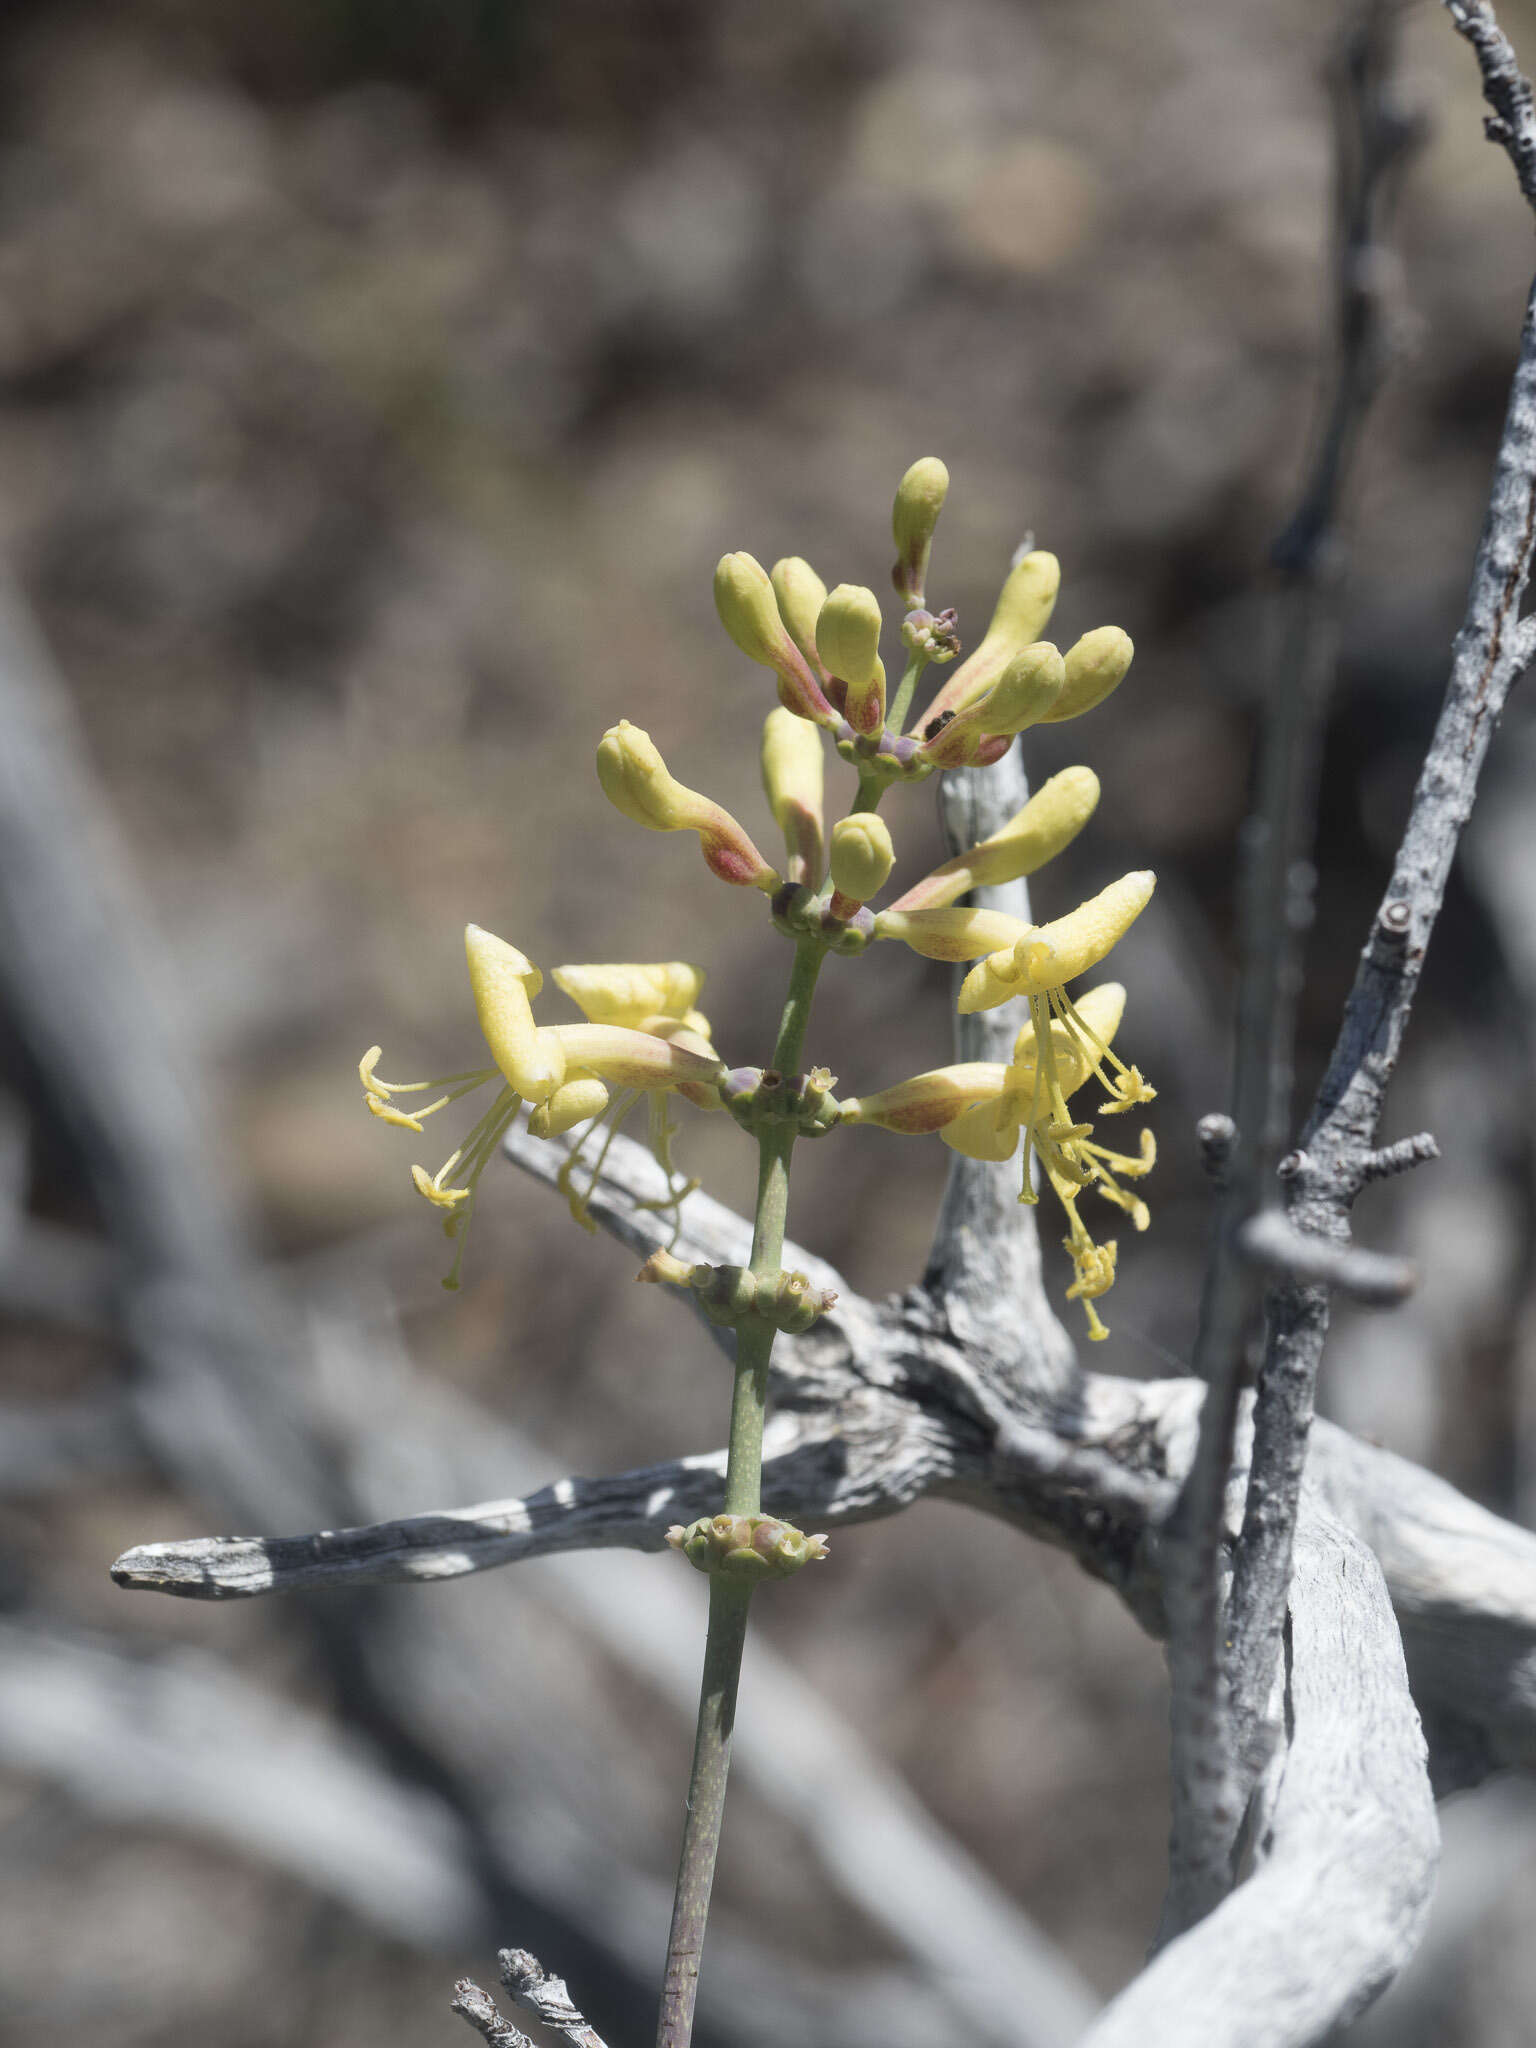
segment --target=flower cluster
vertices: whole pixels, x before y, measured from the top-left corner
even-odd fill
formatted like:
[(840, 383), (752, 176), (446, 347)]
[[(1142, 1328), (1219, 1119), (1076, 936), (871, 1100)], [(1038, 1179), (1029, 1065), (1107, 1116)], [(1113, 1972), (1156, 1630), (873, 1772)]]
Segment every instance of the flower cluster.
[[(1066, 986), (1102, 961), (1151, 897), (1153, 876), (1131, 872), (1056, 921), (1038, 925), (962, 903), (971, 892), (1034, 874), (1078, 836), (1099, 802), (1098, 778), (1081, 765), (1054, 775), (1001, 831), (936, 868), (882, 909), (870, 908), (896, 867), (896, 844), (877, 807), (893, 785), (998, 761), (1030, 726), (1076, 718), (1103, 702), (1125, 677), (1134, 650), (1121, 628), (1102, 625), (1062, 649), (1044, 638), (1059, 592), (1056, 556), (1030, 546), (1011, 566), (983, 638), (963, 660), (955, 612), (927, 608), (931, 544), (949, 484), (943, 463), (925, 457), (902, 478), (893, 515), (903, 672), (888, 691), (880, 601), (862, 585), (827, 586), (805, 559), (785, 558), (766, 571), (749, 553), (728, 553), (715, 570), (716, 608), (735, 646), (775, 676), (779, 702), (762, 727), (761, 781), (784, 851), (776, 868), (728, 810), (674, 778), (648, 734), (621, 718), (596, 751), (600, 787), (622, 815), (650, 831), (694, 833), (716, 877), (770, 897), (774, 926), (816, 954), (861, 952), (874, 940), (895, 941), (930, 959), (971, 964), (957, 1001), (962, 1014), (1017, 1000), (1027, 1008), (1010, 1061), (948, 1065), (817, 1111), (809, 1135), (841, 1122), (938, 1135), (957, 1152), (988, 1162), (1023, 1154), (1021, 1200), (1036, 1201), (1037, 1167), (1065, 1212), (1075, 1278), (1067, 1293), (1084, 1301), (1091, 1337), (1107, 1334), (1094, 1305), (1114, 1281), (1117, 1244), (1096, 1242), (1077, 1207), (1090, 1188), (1146, 1228), (1146, 1204), (1127, 1187), (1154, 1164), (1150, 1131), (1131, 1155), (1102, 1146), (1070, 1099), (1095, 1078), (1105, 1095), (1097, 1114), (1118, 1115), (1152, 1099), (1153, 1089), (1111, 1049), (1124, 1012), (1124, 989), (1108, 982), (1074, 1002)], [(361, 1063), (369, 1109), (416, 1132), (424, 1119), (488, 1080), (503, 1082), (487, 1113), (435, 1175), (413, 1167), (417, 1189), (441, 1210), (460, 1247), (480, 1176), (521, 1106), (538, 1138), (617, 1121), (644, 1097), (673, 1207), (687, 1194), (672, 1174), (667, 1098), (678, 1094), (706, 1109), (727, 1104), (748, 1129), (797, 1093), (793, 1076), (725, 1067), (697, 1005), (703, 975), (685, 964), (557, 968), (553, 977), (586, 1021), (538, 1026), (531, 1012), (542, 978), (521, 953), (473, 925), (466, 934), (472, 996), (495, 1065), (418, 1084), (386, 1082), (376, 1073), (377, 1047)], [(859, 778), (848, 812), (826, 828), (826, 744)], [(936, 695), (914, 715), (916, 687), (930, 665), (949, 670)], [(571, 1179), (584, 1135), (561, 1172), (575, 1215), (588, 1221)], [(420, 1093), (435, 1097), (415, 1110), (401, 1105)]]

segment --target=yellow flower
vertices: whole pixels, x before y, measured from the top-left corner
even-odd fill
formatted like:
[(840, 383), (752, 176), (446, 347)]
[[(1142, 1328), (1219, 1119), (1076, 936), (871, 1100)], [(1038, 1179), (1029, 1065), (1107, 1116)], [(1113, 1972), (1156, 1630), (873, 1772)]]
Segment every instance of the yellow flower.
[(964, 980), (957, 1005), (962, 1015), (994, 1007), (1014, 997), (1030, 997), (1057, 989), (1104, 959), (1151, 899), (1156, 877), (1148, 870), (1125, 875), (1066, 916), (1047, 925), (1022, 927), (1012, 942), (988, 953)]
[(970, 1063), (937, 1070), (843, 1105), (842, 1120), (911, 1133), (937, 1130), (944, 1143), (968, 1157), (997, 1162), (1008, 1160), (1024, 1141), (1022, 1201), (1036, 1201), (1029, 1162), (1035, 1154), (1068, 1219), (1065, 1243), (1076, 1273), (1067, 1298), (1083, 1300), (1094, 1341), (1109, 1334), (1093, 1304), (1114, 1282), (1116, 1245), (1096, 1244), (1077, 1212), (1078, 1197), (1089, 1187), (1128, 1213), (1138, 1232), (1150, 1221), (1146, 1204), (1122, 1184), (1145, 1175), (1156, 1161), (1152, 1132), (1143, 1130), (1137, 1154), (1118, 1153), (1094, 1141), (1092, 1123), (1073, 1120), (1067, 1100), (1091, 1078), (1097, 1078), (1109, 1097), (1099, 1110), (1111, 1115), (1153, 1098), (1154, 1091), (1109, 1049), (1124, 1009), (1125, 991), (1118, 983), (1098, 985), (1074, 1005), (1059, 988), (1030, 996), (1031, 1019), (1018, 1033), (1010, 1063)]
[[(445, 1212), (444, 1229), (459, 1244), (445, 1287), (457, 1287), (465, 1234), (481, 1176), (522, 1104), (530, 1104), (529, 1130), (547, 1139), (600, 1118), (610, 1105), (610, 1085), (619, 1090), (614, 1125), (644, 1093), (652, 1102), (653, 1141), (662, 1155), (671, 1132), (659, 1104), (667, 1091), (678, 1090), (704, 1106), (715, 1106), (722, 1063), (710, 1045), (708, 1023), (694, 1006), (703, 974), (679, 962), (656, 966), (568, 967), (555, 970), (555, 979), (590, 1020), (580, 1025), (537, 1026), (530, 1007), (542, 985), (542, 974), (520, 952), (486, 930), (470, 924), (464, 938), (475, 1011), (496, 1064), (423, 1082), (387, 1082), (375, 1072), (382, 1049), (372, 1047), (358, 1066), (368, 1108), (382, 1120), (421, 1133), (424, 1119), (499, 1076), (504, 1082), (489, 1109), (435, 1175), (413, 1165), (412, 1181), (424, 1198)], [(561, 1183), (582, 1221), (587, 1220), (567, 1181), (577, 1153), (562, 1168)], [(400, 1106), (395, 1098), (436, 1093), (436, 1098), (419, 1107)]]

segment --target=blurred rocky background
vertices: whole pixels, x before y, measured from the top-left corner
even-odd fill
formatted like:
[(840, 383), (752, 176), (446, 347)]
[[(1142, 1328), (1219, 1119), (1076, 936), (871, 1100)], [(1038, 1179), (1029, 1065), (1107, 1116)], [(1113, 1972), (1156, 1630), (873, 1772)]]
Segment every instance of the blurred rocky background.
[[(1031, 775), (1087, 757), (1105, 785), (1096, 822), (1035, 890), (1047, 916), (1131, 865), (1158, 869), (1159, 895), (1116, 959), (1132, 997), (1124, 1038), (1160, 1088), (1153, 1235), (1123, 1249), (1103, 1367), (1140, 1375), (1184, 1368), (1207, 1210), (1191, 1125), (1223, 1100), (1235, 872), (1270, 545), (1297, 494), (1328, 361), (1332, 162), (1326, 73), (1342, 11), (1316, 0), (1070, 4), (548, 0), (13, 0), (0, 21), (0, 548), (75, 719), (124, 920), (143, 924), (180, 1077), (202, 1104), (200, 1167), (291, 1319), (286, 1376), (364, 1517), (441, 1507), (716, 1444), (726, 1389), (705, 1337), (511, 1169), (489, 1175), (459, 1296), (438, 1290), (446, 1251), (405, 1174), (422, 1147), (365, 1116), (352, 1068), (376, 1038), (388, 1072), (444, 1072), (477, 1056), (459, 933), (481, 921), (540, 961), (684, 957), (704, 964), (717, 1040), (740, 1062), (764, 1058), (785, 961), (760, 911), (716, 886), (685, 841), (635, 833), (601, 802), (590, 765), (598, 733), (622, 714), (651, 730), (674, 770), (767, 833), (755, 779), (766, 685), (717, 628), (709, 574), (724, 549), (807, 554), (827, 578), (887, 587), (890, 493), (910, 459), (940, 453), (954, 477), (929, 589), (975, 636), (1024, 533), (1063, 558), (1062, 634), (1117, 621), (1140, 648), (1130, 682), (1100, 714), (1030, 741)], [(175, 1605), (116, 1594), (105, 1567), (128, 1544), (238, 1520), (239, 1490), (118, 1413), (150, 1338), (125, 1328), (80, 1135), (21, 1028), (4, 1032), (8, 1454), (0, 1455), (0, 2042), (88, 2036), (103, 2048), (353, 2048), (455, 2040), (447, 1992), (501, 1940), (540, 1945), (621, 2048), (648, 2038), (643, 1957), (659, 1954), (690, 1733), (657, 1674), (550, 1565), (332, 1607)], [(955, 1507), (842, 1535), (830, 1568), (761, 1607), (769, 1642), (1098, 1997), (1135, 1971), (1155, 1924), (1166, 1836), (1161, 1655), (1075, 1566)], [(1318, 1076), (1444, 681), (1532, 264), (1529, 222), (1503, 158), (1483, 141), (1475, 68), (1435, 6), (1404, 13), (1400, 84), (1432, 123), (1400, 196), (1387, 290), (1397, 355), (1345, 512), (1349, 567), (1300, 1064), (1303, 1100)], [(1327, 1367), (1330, 1411), (1509, 1513), (1536, 1511), (1536, 1304), (1529, 1278), (1536, 941), (1536, 717), (1517, 698), (1436, 944), (1387, 1135), (1434, 1128), (1445, 1160), (1361, 1204), (1361, 1231), (1420, 1262), (1420, 1293), (1391, 1319), (1345, 1321)], [(798, 1983), (809, 2040), (891, 2042), (934, 1992), (890, 1927), (938, 1908), (894, 1858), (880, 1912), (848, 1894), (771, 1793), (748, 1782), (729, 1824), (711, 2041), (763, 2040)], [(1394, 2042), (1489, 2048), (1526, 2041), (1536, 1985), (1530, 1811), (1496, 1785), (1452, 1813), (1446, 1915), (1424, 1970), (1380, 2016)], [(917, 1278), (947, 1154), (869, 1131), (804, 1156), (793, 1230), (873, 1294)], [(829, 977), (812, 1047), (852, 1090), (944, 1056), (947, 973), (893, 948)], [(694, 1119), (679, 1156), (727, 1201), (748, 1198), (746, 1148)], [(103, 1078), (131, 1100), (143, 1076), (105, 976)], [(938, 846), (930, 797), (890, 807), (909, 880)], [(1505, 26), (1536, 63), (1536, 7), (1506, 0)]]

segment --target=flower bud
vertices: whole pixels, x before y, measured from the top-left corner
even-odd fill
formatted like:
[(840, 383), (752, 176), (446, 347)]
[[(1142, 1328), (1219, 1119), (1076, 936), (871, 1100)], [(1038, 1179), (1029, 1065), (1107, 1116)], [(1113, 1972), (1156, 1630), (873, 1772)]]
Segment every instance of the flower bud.
[(604, 734), (597, 753), (598, 776), (606, 797), (624, 816), (649, 829), (669, 832), (691, 826), (698, 798), (671, 776), (658, 749), (645, 731), (623, 720)]
[(888, 827), (874, 812), (863, 812), (839, 820), (832, 830), (829, 868), (837, 894), (856, 904), (865, 902), (884, 885), (894, 864), (894, 850)]
[(480, 1025), (498, 1067), (517, 1094), (531, 1102), (541, 1102), (552, 1096), (565, 1077), (565, 1062), (558, 1045), (552, 1044), (533, 1022), (530, 999), (542, 985), (542, 976), (521, 953), (485, 929), (471, 923), (465, 930), (466, 955), (472, 992)]
[(805, 1565), (828, 1555), (825, 1535), (807, 1536), (791, 1526), (767, 1515), (736, 1516), (723, 1514), (701, 1519), (686, 1527), (676, 1524), (665, 1533), (668, 1545), (681, 1551), (698, 1570), (754, 1580), (790, 1577)]
[(770, 578), (781, 620), (800, 652), (814, 668), (821, 662), (816, 639), (817, 618), (828, 595), (825, 584), (809, 563), (802, 558), (783, 558), (774, 565)]
[(698, 834), (706, 863), (719, 878), (736, 885), (757, 887), (770, 894), (781, 885), (782, 877), (770, 866), (740, 824), (718, 804), (674, 780), (648, 734), (623, 719), (603, 736), (597, 755), (598, 775), (605, 794), (622, 814), (646, 828), (661, 831), (692, 830)]
[(1123, 877), (1061, 919), (1026, 931), (1009, 947), (993, 952), (973, 969), (963, 982), (957, 1007), (962, 1015), (993, 1007), (1014, 997), (1038, 994), (1071, 980), (1105, 957), (1150, 900), (1156, 879), (1150, 871), (1136, 871)]
[(798, 715), (834, 727), (840, 722), (806, 657), (789, 632), (781, 616), (773, 583), (751, 555), (740, 552), (723, 556), (715, 571), (714, 586), (717, 610), (730, 636), (749, 658), (776, 671), (781, 704)]
[(824, 765), (823, 743), (816, 727), (780, 706), (770, 713), (765, 722), (761, 750), (762, 780), (769, 807), (784, 836), (789, 855), (788, 872), (791, 882), (816, 887), (822, 870)]
[(872, 1125), (903, 1134), (925, 1134), (941, 1129), (974, 1104), (998, 1098), (1008, 1081), (1008, 1068), (999, 1062), (975, 1062), (954, 1065), (920, 1074), (871, 1095), (843, 1101), (841, 1122)]
[(775, 666), (785, 629), (771, 579), (754, 557), (742, 551), (722, 556), (714, 574), (714, 593), (718, 614), (731, 638), (750, 659), (763, 665)]
[(1076, 836), (1097, 806), (1100, 791), (1098, 777), (1085, 765), (1064, 769), (1044, 784), (1008, 824), (975, 847), (948, 860), (896, 901), (890, 910), (899, 912), (950, 905), (975, 888), (1002, 884), (1030, 875), (1062, 851)]
[(828, 596), (819, 612), (816, 629), (816, 642), (821, 658), (831, 673), (852, 685), (866, 684), (877, 665), (881, 620), (879, 604), (873, 593), (865, 587), (841, 583)]
[(893, 570), (893, 582), (907, 609), (922, 606), (932, 539), (949, 488), (949, 474), (943, 461), (929, 456), (916, 461), (904, 475), (898, 487), (893, 510), (893, 535), (899, 556)]
[(1117, 626), (1103, 626), (1084, 635), (1069, 649), (1065, 658), (1065, 687), (1050, 710), (1043, 714), (1045, 722), (1062, 722), (1095, 708), (1116, 689), (1129, 669), (1134, 651), (1130, 636)]

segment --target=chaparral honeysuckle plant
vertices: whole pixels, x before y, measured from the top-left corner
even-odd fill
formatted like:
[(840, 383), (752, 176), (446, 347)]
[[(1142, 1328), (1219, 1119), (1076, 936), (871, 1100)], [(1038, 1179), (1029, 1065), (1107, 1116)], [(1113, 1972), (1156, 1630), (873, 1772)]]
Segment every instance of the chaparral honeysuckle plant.
[[(1116, 1272), (1115, 1210), (1139, 1230), (1151, 1136), (1105, 1136), (1149, 1098), (1116, 982), (1079, 987), (1146, 904), (1152, 877), (1136, 872), (1026, 922), (1022, 883), (1083, 829), (1099, 794), (1090, 769), (1068, 768), (1021, 805), (1016, 735), (1093, 708), (1126, 674), (1129, 640), (1103, 626), (1062, 651), (1043, 639), (1056, 593), (1055, 559), (1033, 549), (1012, 567), (988, 629), (962, 661), (957, 619), (926, 603), (928, 553), (948, 479), (933, 459), (914, 465), (896, 498), (902, 674), (889, 695), (874, 594), (825, 586), (806, 562), (724, 558), (716, 591), (729, 634), (779, 685), (763, 736), (764, 788), (784, 853), (777, 867), (722, 808), (674, 779), (648, 737), (620, 718), (598, 749), (603, 790), (640, 827), (696, 834), (712, 873), (753, 895), (790, 951), (786, 1003), (772, 1046), (717, 1048), (701, 1008), (702, 974), (685, 963), (554, 969), (566, 1020), (522, 953), (472, 926), (468, 967), (490, 1063), (426, 1083), (385, 1080), (371, 1051), (361, 1073), (373, 1113), (414, 1133), (482, 1085), (491, 1105), (444, 1162), (413, 1174), (453, 1239), (453, 1284), (480, 1178), (499, 1147), (644, 1258), (643, 1279), (676, 1287), (734, 1348), (729, 1448), (470, 1507), (285, 1536), (208, 1536), (135, 1546), (113, 1568), (118, 1584), (203, 1600), (464, 1574), (581, 1547), (677, 1548), (710, 1579), (704, 1679), (659, 2038), (688, 2040), (751, 1591), (825, 1555), (825, 1540), (790, 1525), (844, 1526), (945, 1497), (1063, 1546), (1168, 1644), (1171, 1733), (1169, 1890), (1153, 1957), (1095, 2018), (1037, 1957), (954, 1891), (944, 1850), (897, 1913), (889, 1814), (871, 1825), (867, 1785), (847, 1786), (847, 1751), (782, 1714), (767, 1740), (780, 1780), (814, 1751), (812, 1825), (938, 1989), (943, 2024), (914, 2037), (1057, 2048), (1321, 2048), (1391, 1982), (1422, 1940), (1439, 1850), (1434, 1797), (1536, 1762), (1536, 1536), (1313, 1413), (1334, 1294), (1381, 1307), (1412, 1288), (1409, 1266), (1351, 1243), (1353, 1205), (1365, 1187), (1436, 1158), (1427, 1131), (1382, 1143), (1384, 1102), (1500, 710), (1536, 655), (1525, 599), (1536, 558), (1536, 285), (1529, 296), (1489, 500), (1439, 717), (1315, 1103), (1294, 1116), (1292, 1050), (1335, 605), (1340, 480), (1385, 361), (1381, 203), (1414, 133), (1391, 87), (1392, 7), (1367, 0), (1345, 38), (1340, 130), (1337, 363), (1316, 459), (1275, 559), (1253, 807), (1242, 845), (1242, 954), (1229, 1107), (1196, 1125), (1214, 1196), (1210, 1247), (1189, 1369), (1153, 1382), (1086, 1368), (1041, 1289), (1031, 1202), (1058, 1208), (1090, 1336)], [(955, 1156), (921, 1285), (879, 1304), (784, 1265), (790, 1164), (798, 1141), (856, 1124), (940, 1138)], [(28, 1040), (83, 1100), (120, 1061), (124, 1001), (107, 920), (62, 916), (57, 862), (83, 846), (39, 745), (0, 789), (0, 812), (29, 854), (13, 884), (36, 981)], [(858, 959), (879, 939), (963, 965), (955, 1061), (909, 1076), (857, 1071), (810, 1035), (811, 998), (828, 955)], [(151, 1305), (165, 1314), (165, 1274), (198, 1266), (197, 1150), (156, 1148), (134, 1174), (108, 1144), (105, 1197), (128, 1210)], [(1485, 0), (1443, 0), (1481, 69), (1489, 126), (1536, 210), (1536, 100)], [(681, 1177), (672, 1147), (692, 1109), (735, 1118), (759, 1148), (758, 1204), (752, 1229)], [(954, 857), (883, 901), (896, 861), (886, 793), (951, 768), (938, 793)], [(208, 1420), (255, 1413), (265, 1374), (225, 1372), (219, 1404), (187, 1402), (183, 1326), (170, 1322), (161, 1435), (227, 1452)], [(581, 2048), (602, 2048), (557, 1977), (508, 1948), (501, 1977), (515, 2001)], [(250, 1356), (226, 1260), (202, 1259), (217, 1281), (195, 1298), (221, 1358)], [(488, 1996), (465, 1979), (454, 2007), (495, 2048), (525, 2048)], [(856, 772), (848, 811), (827, 830), (823, 785), (829, 745)], [(614, 1130), (645, 1098), (659, 1170)], [(886, 2003), (837, 2038), (894, 2038)], [(765, 1466), (763, 1435), (770, 1358), (783, 1393)], [(155, 1316), (134, 1320), (134, 1341), (153, 1355)], [(87, 960), (91, 1001), (63, 1000)], [(914, 709), (930, 665), (941, 687)]]
[[(901, 478), (893, 513), (902, 673), (888, 694), (879, 600), (867, 587), (825, 584), (806, 560), (785, 558), (768, 573), (749, 553), (726, 554), (715, 571), (716, 608), (735, 646), (775, 676), (779, 703), (762, 725), (761, 766), (766, 799), (785, 851), (777, 869), (727, 810), (675, 779), (648, 735), (621, 717), (600, 739), (596, 768), (603, 793), (625, 818), (649, 831), (694, 833), (713, 875), (767, 898), (767, 922), (790, 950), (785, 1003), (766, 1065), (731, 1064), (698, 1006), (704, 973), (683, 962), (557, 966), (551, 976), (584, 1021), (536, 1021), (543, 975), (515, 946), (474, 924), (465, 933), (470, 990), (492, 1064), (417, 1082), (383, 1079), (375, 1046), (359, 1065), (368, 1108), (382, 1120), (422, 1134), (426, 1120), (487, 1085), (497, 1089), (490, 1106), (435, 1172), (415, 1163), (411, 1177), (456, 1246), (445, 1285), (457, 1287), (480, 1178), (521, 1109), (540, 1140), (580, 1130), (558, 1177), (579, 1221), (611, 1135), (642, 1099), (674, 1212), (695, 1185), (676, 1174), (670, 1097), (733, 1119), (758, 1147), (758, 1189), (749, 1266), (691, 1264), (658, 1249), (638, 1277), (693, 1290), (708, 1318), (735, 1331), (735, 1370), (724, 1493), (719, 1512), (673, 1528), (668, 1541), (711, 1580), (704, 1678), (658, 2040), (675, 2048), (691, 2037), (697, 1971), (718, 1841), (744, 1632), (753, 1586), (825, 1557), (827, 1543), (762, 1512), (761, 1478), (769, 1364), (776, 1333), (805, 1331), (833, 1300), (782, 1263), (795, 1144), (862, 1123), (903, 1135), (932, 1134), (974, 1160), (1020, 1159), (1019, 1200), (1034, 1204), (1043, 1182), (1062, 1211), (1074, 1277), (1065, 1292), (1084, 1306), (1090, 1338), (1108, 1335), (1096, 1304), (1114, 1285), (1118, 1245), (1080, 1212), (1085, 1196), (1102, 1198), (1144, 1231), (1149, 1210), (1134, 1187), (1155, 1163), (1149, 1128), (1128, 1152), (1101, 1142), (1095, 1119), (1118, 1117), (1153, 1100), (1154, 1090), (1114, 1049), (1127, 995), (1115, 981), (1067, 993), (1107, 956), (1152, 896), (1153, 875), (1133, 871), (1044, 925), (961, 902), (972, 890), (1030, 876), (1065, 848), (1091, 819), (1100, 791), (1092, 769), (1077, 765), (1053, 776), (1007, 824), (878, 907), (898, 858), (882, 800), (946, 769), (993, 766), (1030, 726), (1074, 719), (1100, 705), (1127, 675), (1133, 646), (1120, 627), (1099, 626), (1062, 651), (1046, 638), (1061, 575), (1055, 555), (1027, 546), (1010, 568), (985, 635), (963, 661), (956, 613), (926, 605), (930, 549), (950, 480), (943, 462), (928, 456)], [(894, 1081), (860, 1074), (856, 1096), (809, 1053), (812, 1001), (827, 958), (861, 959), (882, 939), (939, 962), (974, 962), (958, 993), (962, 1015), (1018, 1001), (1028, 1007), (1008, 1061), (953, 1063)], [(847, 814), (825, 826), (825, 769), (829, 746), (856, 774)], [(928, 669), (947, 671), (938, 692), (914, 710)]]

